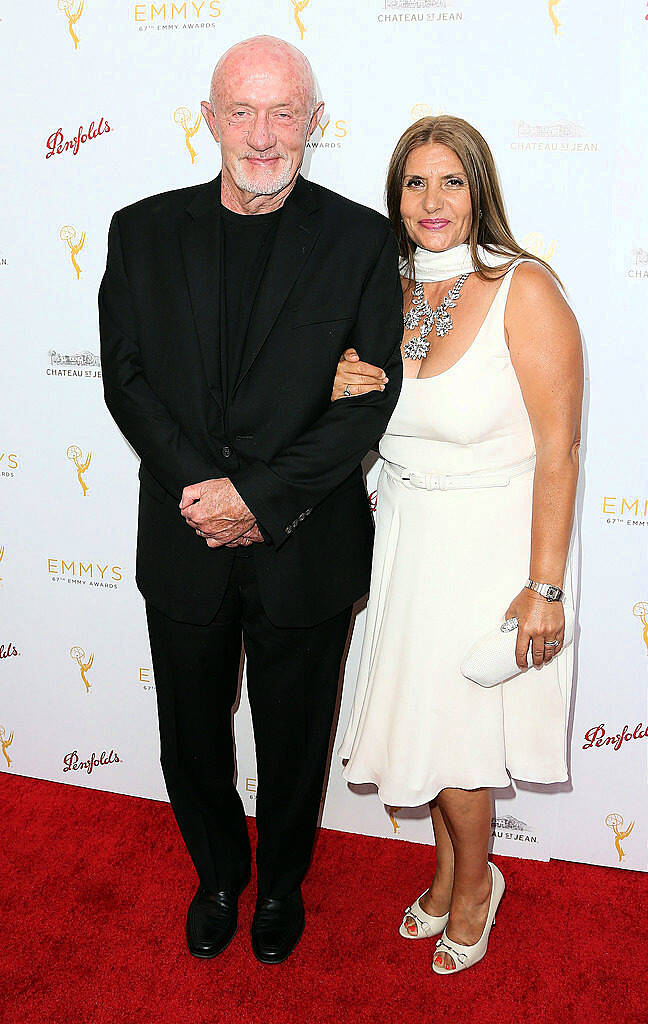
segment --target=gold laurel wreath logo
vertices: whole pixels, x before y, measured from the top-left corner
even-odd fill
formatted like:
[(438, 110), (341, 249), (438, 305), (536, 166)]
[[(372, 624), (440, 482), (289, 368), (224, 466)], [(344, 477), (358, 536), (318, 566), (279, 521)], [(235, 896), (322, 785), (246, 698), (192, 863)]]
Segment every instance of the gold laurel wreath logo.
[(73, 0), (58, 0), (57, 6), (59, 11), (65, 14), (68, 21), (68, 27), (69, 33), (73, 41), (75, 50), (78, 49), (80, 40), (75, 31), (74, 27), (78, 22), (83, 12), (85, 0), (79, 0), (79, 5), (75, 12), (74, 8), (74, 4)]
[(555, 9), (562, 0), (548, 0), (548, 11), (554, 30), (554, 34), (557, 36), (562, 23), (558, 19)]
[(71, 657), (79, 666), (81, 677), (86, 689), (86, 693), (91, 691), (91, 684), (87, 677), (86, 673), (91, 669), (94, 661), (94, 653), (91, 653), (87, 661), (85, 652), (83, 648), (79, 646), (73, 646), (69, 652)]
[(300, 16), (309, 4), (310, 0), (291, 0), (294, 10), (294, 18), (298, 28), (299, 28), (301, 41), (303, 39), (306, 28)]
[(549, 264), (555, 253), (557, 242), (556, 240), (551, 240), (545, 245), (544, 236), (537, 232), (530, 232), (522, 239), (522, 248), (528, 252), (539, 257)]
[(199, 130), (202, 118), (200, 112), (197, 116), (196, 120), (192, 123), (193, 116), (189, 108), (182, 106), (176, 109), (173, 115), (173, 119), (176, 125), (183, 129), (185, 136), (185, 144), (191, 158), (192, 164), (194, 164), (197, 158), (197, 153), (191, 144), (191, 140)]
[(86, 240), (86, 233), (83, 231), (77, 242), (77, 233), (75, 228), (70, 225), (64, 225), (60, 230), (59, 235), (61, 240), (66, 242), (70, 250), (71, 260), (76, 273), (77, 280), (79, 280), (82, 272), (76, 258), (79, 253), (83, 248)]
[(639, 618), (643, 625), (643, 639), (648, 653), (648, 602), (639, 601), (633, 607), (633, 615)]
[(92, 456), (92, 452), (88, 453), (87, 458), (83, 462), (83, 454), (81, 448), (76, 445), (71, 445), (67, 448), (66, 455), (69, 460), (74, 463), (77, 470), (77, 477), (83, 492), (83, 497), (87, 496), (89, 489), (83, 477), (89, 468), (91, 463)]
[(4, 726), (0, 725), (0, 742), (3, 754), (9, 768), (13, 762), (9, 756), (8, 749), (12, 744), (14, 737), (14, 733), (13, 731), (7, 736)]
[(396, 817), (397, 813), (401, 810), (401, 807), (387, 807), (386, 809), (393, 827), (394, 834), (398, 833), (400, 829), (400, 825)]
[(633, 830), (635, 824), (635, 820), (626, 828), (624, 828), (624, 820), (621, 814), (615, 813), (609, 813), (605, 819), (605, 824), (612, 829), (615, 835), (615, 845), (619, 858), (620, 863), (626, 855), (621, 845), (621, 841), (626, 839), (630, 835)]

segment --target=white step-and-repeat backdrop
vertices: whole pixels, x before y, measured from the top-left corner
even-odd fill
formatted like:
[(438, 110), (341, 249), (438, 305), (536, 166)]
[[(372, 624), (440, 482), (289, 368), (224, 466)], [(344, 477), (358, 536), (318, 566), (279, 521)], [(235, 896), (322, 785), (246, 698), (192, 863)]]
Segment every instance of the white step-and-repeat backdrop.
[[(219, 169), (219, 151), (198, 115), (218, 55), (237, 40), (266, 31), (301, 45), (315, 68), (327, 111), (307, 151), (307, 176), (380, 210), (390, 149), (404, 128), (423, 113), (452, 112), (476, 124), (494, 150), (514, 231), (522, 243), (551, 262), (563, 279), (583, 330), (587, 363), (584, 466), (579, 502), (582, 561), (578, 674), (571, 735), (571, 783), (544, 789), (523, 784), (497, 794), (494, 852), (541, 859), (553, 857), (647, 870), (648, 472), (646, 452), (646, 317), (648, 293), (648, 145), (646, 141), (648, 6), (640, 0), (595, 9), (589, 0), (365, 0), (203, 0), (153, 3), (128, 0), (44, 0), (6, 6), (0, 24), (5, 82), (1, 117), (4, 161), (0, 256), (2, 387), (0, 422), (0, 768), (9, 772), (165, 800), (159, 764), (154, 685), (142, 603), (133, 581), (138, 461), (103, 408), (95, 299), (104, 267), (108, 222), (113, 211), (143, 196), (211, 179)], [(322, 823), (333, 828), (424, 843), (432, 841), (427, 812), (384, 807), (372, 790), (349, 790), (333, 757)], [(248, 812), (254, 814), (256, 768), (245, 692), (236, 719), (240, 790)], [(343, 730), (352, 696), (363, 626), (360, 614), (350, 650), (339, 727)]]

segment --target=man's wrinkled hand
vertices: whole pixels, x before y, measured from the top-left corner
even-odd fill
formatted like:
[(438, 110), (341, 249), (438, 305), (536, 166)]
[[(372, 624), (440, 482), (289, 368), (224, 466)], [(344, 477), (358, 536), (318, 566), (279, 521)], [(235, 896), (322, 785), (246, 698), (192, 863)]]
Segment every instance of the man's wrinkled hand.
[(210, 547), (220, 547), (235, 541), (250, 531), (255, 526), (255, 517), (236, 490), (229, 478), (220, 478), (201, 482), (184, 488), (180, 504), (180, 512), (189, 526), (208, 541)]
[[(224, 545), (228, 547), (248, 546), (253, 543), (264, 543), (264, 539), (256, 522), (252, 529), (235, 540)], [(214, 546), (208, 538), (207, 542), (208, 546)]]

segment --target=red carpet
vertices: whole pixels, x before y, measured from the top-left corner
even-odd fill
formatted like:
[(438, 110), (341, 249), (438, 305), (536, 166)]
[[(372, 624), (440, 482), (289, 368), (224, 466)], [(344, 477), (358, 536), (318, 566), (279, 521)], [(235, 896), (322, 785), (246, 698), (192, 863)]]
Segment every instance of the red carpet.
[(295, 954), (283, 966), (265, 967), (253, 960), (248, 936), (255, 894), (251, 885), (242, 896), (239, 932), (227, 952), (212, 962), (191, 959), (184, 942), (184, 916), (196, 881), (167, 804), (1, 774), (0, 1020), (5, 1024), (342, 1024), (436, 1024), (447, 1021), (465, 1024), (644, 1024), (648, 1021), (646, 971), (648, 876), (637, 873), (555, 862), (545, 863), (496, 857), (509, 885), (485, 961), (472, 970), (448, 979), (430, 973), (431, 941), (407, 942), (396, 934), (404, 905), (424, 888), (433, 851), (423, 846), (322, 830), (304, 892), (307, 916), (306, 932)]

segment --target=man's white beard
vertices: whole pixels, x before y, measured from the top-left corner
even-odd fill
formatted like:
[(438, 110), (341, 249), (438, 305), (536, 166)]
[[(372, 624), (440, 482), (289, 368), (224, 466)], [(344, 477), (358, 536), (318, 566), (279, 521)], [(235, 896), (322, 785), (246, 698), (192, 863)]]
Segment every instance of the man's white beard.
[(251, 178), (246, 175), (242, 164), (237, 165), (235, 177), (235, 182), (238, 188), (255, 195), (272, 195), (278, 193), (290, 183), (292, 176), (290, 164), (287, 160), (280, 173), (263, 172), (256, 178)]

